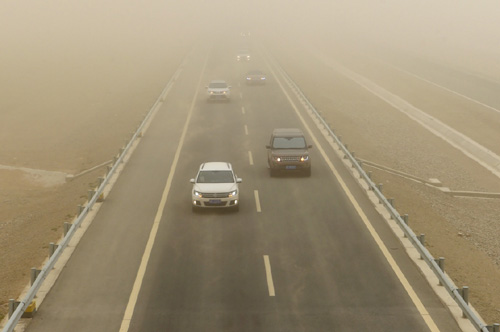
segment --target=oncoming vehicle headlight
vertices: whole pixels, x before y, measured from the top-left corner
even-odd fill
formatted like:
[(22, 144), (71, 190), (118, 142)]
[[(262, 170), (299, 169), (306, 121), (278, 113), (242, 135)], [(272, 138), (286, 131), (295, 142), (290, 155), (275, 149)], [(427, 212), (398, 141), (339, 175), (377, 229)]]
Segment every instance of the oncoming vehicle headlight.
[(278, 162), (281, 162), (281, 157), (274, 157), (274, 160)]
[(200, 197), (203, 197), (201, 192), (195, 191), (193, 191), (194, 196), (202, 198)]
[(231, 197), (236, 196), (237, 192), (237, 190), (233, 190), (235, 191), (230, 192), (228, 196), (229, 197)]
[(308, 156), (302, 156), (300, 159), (301, 162), (307, 161), (309, 158)]

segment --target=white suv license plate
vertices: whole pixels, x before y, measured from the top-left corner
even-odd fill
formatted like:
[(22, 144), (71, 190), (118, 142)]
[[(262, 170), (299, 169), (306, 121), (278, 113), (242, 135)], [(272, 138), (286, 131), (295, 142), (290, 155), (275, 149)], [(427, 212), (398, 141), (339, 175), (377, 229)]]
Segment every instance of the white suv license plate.
[(221, 200), (219, 199), (215, 199), (217, 200), (209, 200), (209, 203), (212, 204), (220, 204), (221, 202)]

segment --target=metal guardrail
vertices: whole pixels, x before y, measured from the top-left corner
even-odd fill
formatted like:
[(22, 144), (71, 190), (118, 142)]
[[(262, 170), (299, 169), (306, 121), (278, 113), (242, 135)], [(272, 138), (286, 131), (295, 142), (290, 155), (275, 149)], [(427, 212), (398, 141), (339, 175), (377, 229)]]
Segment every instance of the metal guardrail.
[(405, 222), (401, 216), (394, 208), (363, 169), (356, 159), (342, 142), (335, 134), (328, 124), (321, 115), (309, 101), (300, 89), (281, 66), (273, 59), (274, 64), (291, 89), (295, 92), (297, 97), (312, 111), (348, 159), (359, 173), (361, 178), (367, 183), (369, 190), (373, 191), (379, 200), (390, 214), (391, 218), (395, 220), (403, 231), (405, 235), (410, 241), (420, 254), (422, 258), (432, 270), (438, 279), (458, 305), (463, 312), (463, 315), (468, 318), (475, 328), (479, 331), (483, 332), (500, 331), (500, 324), (495, 324), (488, 327), (475, 313), (463, 298), (461, 292), (441, 269), (436, 260), (424, 246), (412, 230)]
[(120, 154), (114, 160), (112, 168), (107, 172), (106, 176), (93, 195), (89, 200), (74, 222), (67, 231), (66, 234), (42, 269), (38, 273), (37, 277), (32, 284), (26, 295), (21, 301), (16, 303), (17, 307), (11, 315), (2, 332), (13, 332), (21, 317), (33, 300), (44, 281), (69, 243), (78, 228), (103, 192), (105, 187), (120, 165), (135, 141), (141, 134), (144, 128), (156, 110), (165, 99), (166, 95), (173, 84), (178, 77), (183, 67), (185, 60), (184, 60), (164, 88), (154, 104), (146, 114), (142, 122), (124, 148), (120, 149)]

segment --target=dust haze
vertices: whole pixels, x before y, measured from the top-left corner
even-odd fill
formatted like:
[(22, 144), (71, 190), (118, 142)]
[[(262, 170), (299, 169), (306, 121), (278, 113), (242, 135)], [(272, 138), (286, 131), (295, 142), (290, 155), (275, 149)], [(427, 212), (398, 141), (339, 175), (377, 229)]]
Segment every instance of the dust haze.
[[(0, 2), (0, 87), (1, 91), (0, 106), (0, 164), (58, 169), (57, 162), (32, 165), (28, 156), (38, 153), (50, 155), (56, 150), (65, 154), (67, 159), (77, 158), (65, 144), (76, 134), (88, 131), (92, 145), (106, 139), (113, 139), (93, 124), (99, 121), (110, 121), (125, 133), (130, 129), (122, 120), (126, 114), (139, 118), (150, 106), (184, 56), (199, 42), (223, 42), (237, 36), (241, 30), (252, 31), (254, 38), (264, 37), (279, 45), (284, 38), (298, 44), (316, 45), (354, 52), (400, 52), (427, 57), (456, 66), (467, 67), (498, 79), (500, 71), (496, 60), (500, 54), (499, 21), (500, 5), (499, 1), (408, 0), (305, 1), (291, 0), (258, 1), (197, 0), (181, 1), (177, 0), (136, 2), (132, 1), (72, 1), (9, 0)], [(81, 166), (71, 165), (73, 169)]]

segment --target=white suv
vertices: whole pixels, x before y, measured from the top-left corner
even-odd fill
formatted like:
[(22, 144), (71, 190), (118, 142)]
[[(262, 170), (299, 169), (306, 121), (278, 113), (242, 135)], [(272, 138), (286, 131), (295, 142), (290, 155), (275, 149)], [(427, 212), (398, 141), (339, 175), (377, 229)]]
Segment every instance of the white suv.
[(230, 90), (231, 86), (230, 86), (223, 80), (212, 80), (209, 84), (207, 87), (206, 85), (208, 100), (222, 100), (229, 101), (230, 97)]
[(234, 173), (231, 164), (226, 162), (208, 162), (200, 165), (196, 178), (191, 179), (190, 182), (193, 183), (192, 196), (192, 208), (194, 212), (200, 208), (230, 208), (236, 211), (239, 211), (239, 192), (238, 183), (242, 183), (242, 179), (237, 177)]

